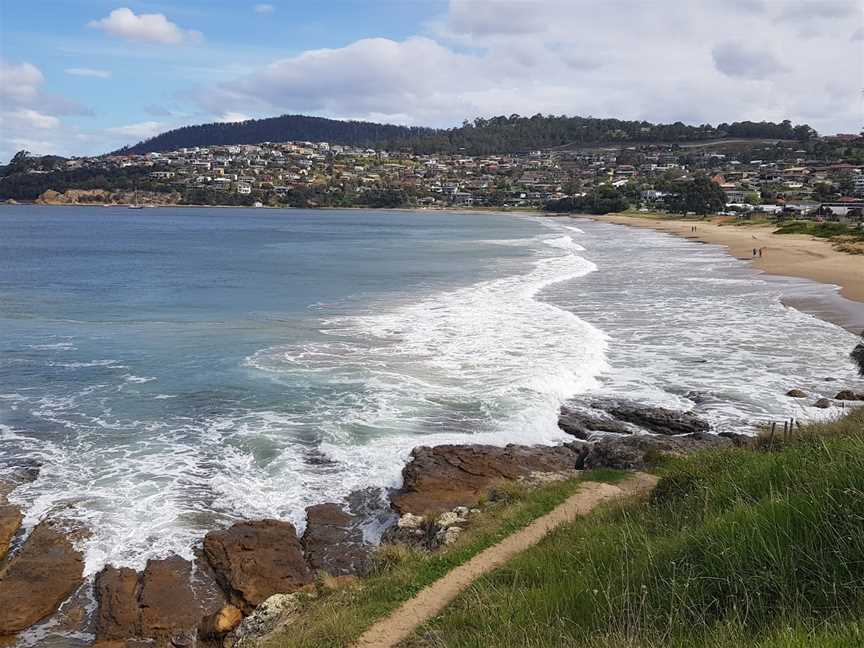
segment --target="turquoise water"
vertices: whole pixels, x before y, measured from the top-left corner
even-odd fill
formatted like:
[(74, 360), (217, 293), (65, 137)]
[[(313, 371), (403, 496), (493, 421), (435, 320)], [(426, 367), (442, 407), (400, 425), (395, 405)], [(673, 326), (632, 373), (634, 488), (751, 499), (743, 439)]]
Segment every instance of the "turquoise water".
[(140, 567), (147, 557), (175, 552), (191, 558), (193, 546), (207, 530), (244, 518), (281, 517), (302, 525), (304, 507), (368, 486), (397, 486), (403, 463), (414, 445), (461, 441), (541, 443), (567, 440), (555, 427), (560, 401), (586, 391), (603, 392), (676, 407), (693, 407), (685, 395), (691, 389), (713, 395), (700, 409), (719, 428), (743, 430), (764, 419), (812, 415), (812, 410), (781, 395), (792, 385), (830, 396), (837, 382), (856, 384), (848, 353), (855, 339), (839, 328), (782, 306), (779, 299), (796, 281), (767, 281), (718, 249), (651, 232), (590, 222), (478, 213), (216, 209), (145, 209), (0, 206), (0, 472), (34, 460), (42, 466), (39, 478), (12, 494), (27, 512), (27, 526), (52, 513), (77, 518), (93, 531), (83, 545), (90, 574), (107, 562)]

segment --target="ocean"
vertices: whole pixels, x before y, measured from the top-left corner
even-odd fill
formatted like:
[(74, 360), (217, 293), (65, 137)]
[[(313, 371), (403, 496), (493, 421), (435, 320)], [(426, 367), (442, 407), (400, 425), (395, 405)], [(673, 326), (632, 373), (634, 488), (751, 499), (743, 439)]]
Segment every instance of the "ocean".
[[(863, 387), (848, 356), (857, 341), (852, 333), (781, 304), (782, 297), (811, 283), (762, 276), (717, 248), (653, 232), (582, 220), (507, 214), (426, 211), (213, 209), (2, 206), (0, 210), (0, 474), (37, 462), (40, 475), (10, 496), (26, 510), (25, 526), (59, 512), (85, 524), (92, 533), (80, 541), (90, 575), (108, 563), (141, 568), (147, 558), (175, 553), (191, 559), (193, 547), (207, 531), (241, 519), (282, 518), (303, 527), (303, 509), (310, 504), (338, 500), (358, 488), (399, 486), (401, 469), (413, 446), (446, 443), (552, 443), (570, 440), (556, 427), (557, 409), (568, 398), (586, 394), (613, 395), (671, 407), (692, 408), (698, 392), (701, 412), (720, 430), (749, 431), (764, 421), (831, 415), (808, 406), (819, 395), (832, 396), (841, 387)], [(783, 396), (790, 387), (805, 388), (813, 397), (803, 402)]]

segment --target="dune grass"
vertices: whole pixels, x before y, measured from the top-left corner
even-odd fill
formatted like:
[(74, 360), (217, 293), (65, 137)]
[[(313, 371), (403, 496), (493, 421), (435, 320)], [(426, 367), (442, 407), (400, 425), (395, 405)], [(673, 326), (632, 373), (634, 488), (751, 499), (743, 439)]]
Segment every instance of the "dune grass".
[(420, 552), (401, 545), (385, 546), (380, 549), (377, 573), (364, 580), (362, 589), (330, 592), (303, 602), (303, 610), (289, 626), (260, 643), (267, 648), (315, 648), (347, 646), (375, 621), (387, 614), (421, 590), (457, 566), (548, 512), (576, 492), (583, 480), (615, 482), (627, 477), (627, 472), (611, 470), (597, 470), (585, 473), (579, 478), (555, 482), (536, 488), (513, 483), (499, 489), (496, 501), (484, 505), (483, 514), (475, 517), (469, 527), (452, 546), (434, 553)]
[(614, 504), (559, 529), (500, 569), (482, 578), (404, 645), (411, 648), (519, 647), (656, 647), (671, 648), (864, 646), (864, 537), (864, 410), (857, 410), (838, 423), (807, 426), (792, 439), (772, 446), (704, 453), (668, 463), (649, 503)]
[(864, 231), (859, 228), (840, 223), (804, 221), (791, 221), (780, 226), (774, 233), (777, 234), (803, 234), (813, 236), (819, 238), (834, 239), (836, 237), (849, 237), (855, 240), (864, 240)]

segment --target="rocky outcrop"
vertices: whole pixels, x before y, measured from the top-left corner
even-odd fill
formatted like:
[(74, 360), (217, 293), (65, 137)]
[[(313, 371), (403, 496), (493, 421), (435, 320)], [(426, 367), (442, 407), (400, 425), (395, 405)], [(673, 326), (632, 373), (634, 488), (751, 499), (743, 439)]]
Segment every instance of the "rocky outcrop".
[(238, 523), (227, 529), (208, 533), (204, 539), (204, 554), (212, 567), (218, 581), (228, 595), (230, 602), (247, 614), (273, 594), (296, 592), (312, 582), (313, 576), (304, 559), (300, 543), (293, 525), (287, 522), (271, 520)]
[(450, 510), (458, 506), (473, 506), (497, 482), (517, 479), (533, 472), (558, 472), (575, 469), (580, 452), (569, 446), (526, 446), (510, 445), (504, 448), (484, 445), (443, 445), (435, 447), (416, 447), (411, 454), (411, 459), (403, 470), (403, 488), (391, 498), (392, 507), (401, 514), (408, 513), (423, 515)]
[(833, 406), (833, 402), (827, 398), (819, 398), (813, 405), (813, 407), (821, 409), (827, 409)]
[(83, 582), (83, 560), (81, 555), (74, 547), (71, 540), (72, 534), (58, 522), (44, 521), (35, 527), (19, 551), (0, 571), (0, 637), (17, 633), (54, 613), (62, 602)]
[(23, 517), (19, 507), (8, 503), (4, 496), (0, 493), (0, 564), (9, 550), (12, 540), (20, 527)]
[(257, 640), (271, 632), (277, 627), (286, 623), (300, 611), (300, 602), (298, 594), (274, 594), (261, 603), (250, 615), (246, 617), (226, 639), (225, 645), (235, 648), (252, 648), (258, 645)]
[(642, 433), (673, 435), (703, 433), (710, 430), (709, 423), (692, 412), (672, 410), (618, 399), (594, 398), (577, 403), (573, 402), (563, 405), (559, 413), (558, 425), (564, 431), (584, 440), (590, 439), (595, 433), (631, 434)]
[(786, 392), (786, 397), (797, 398), (807, 398), (807, 393), (800, 389), (794, 388)]
[[(854, 348), (850, 355), (853, 360), (857, 365), (859, 370), (859, 375), (864, 376), (864, 342), (861, 342)], [(864, 337), (864, 333), (862, 333), (862, 337)]]
[(95, 622), (95, 632), (99, 640), (152, 639), (175, 643), (195, 636), (199, 624), (207, 609), (195, 596), (192, 586), (192, 563), (176, 556), (170, 558), (149, 560), (142, 573), (129, 568), (106, 567), (96, 577), (94, 586), (95, 596), (98, 603)]
[(229, 604), (224, 606), (219, 610), (205, 617), (202, 621), (199, 627), (199, 633), (203, 638), (215, 639), (223, 636), (234, 630), (240, 623), (243, 618), (242, 612), (235, 606)]
[(848, 390), (842, 390), (835, 395), (835, 400), (846, 401), (864, 401), (864, 393), (857, 393), (847, 389)]
[(306, 508), (307, 520), (306, 527), (301, 540), (308, 566), (315, 572), (322, 571), (334, 576), (364, 574), (368, 571), (370, 558), (370, 546), (364, 543), (361, 519), (344, 511), (338, 504), (326, 503)]
[(604, 412), (596, 409), (562, 406), (558, 417), (558, 427), (563, 431), (581, 440), (588, 440), (596, 432), (623, 434), (632, 434), (639, 430), (636, 426), (619, 420)]
[(681, 457), (699, 450), (729, 448), (734, 445), (731, 439), (707, 433), (699, 433), (686, 435), (666, 436), (636, 435), (624, 437), (610, 437), (604, 438), (584, 448), (584, 455), (579, 466), (584, 469), (606, 468), (636, 470), (641, 470), (655, 465), (660, 457)]

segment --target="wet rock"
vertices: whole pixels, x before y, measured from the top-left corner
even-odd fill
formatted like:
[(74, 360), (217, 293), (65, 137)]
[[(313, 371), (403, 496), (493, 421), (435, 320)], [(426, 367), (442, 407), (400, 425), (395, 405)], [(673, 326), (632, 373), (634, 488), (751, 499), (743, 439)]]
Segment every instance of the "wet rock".
[(504, 448), (482, 445), (443, 445), (432, 448), (423, 446), (413, 449), (409, 463), (403, 469), (403, 488), (391, 497), (392, 507), (401, 514), (410, 513), (421, 515), (439, 513), (460, 506), (474, 506), (492, 485), (502, 481), (512, 481), (532, 472), (557, 472), (574, 469), (580, 453), (569, 446), (524, 446), (510, 445)]
[(733, 446), (729, 439), (711, 434), (692, 434), (690, 435), (662, 436), (640, 435), (624, 437), (607, 437), (592, 444), (585, 455), (582, 465), (585, 469), (606, 468), (633, 470), (642, 470), (656, 463), (657, 459), (663, 456), (680, 457), (700, 450), (726, 448)]
[(190, 583), (192, 567), (190, 562), (177, 556), (164, 559), (149, 560), (141, 576), (138, 597), (140, 612), (141, 636), (159, 638), (174, 635), (196, 629), (201, 616), (201, 607), (195, 599)]
[(848, 401), (864, 401), (864, 393), (856, 393), (851, 390), (842, 390), (835, 395), (835, 400)]
[(656, 434), (669, 435), (680, 435), (706, 432), (710, 431), (710, 425), (698, 416), (690, 412), (672, 410), (662, 407), (648, 406), (628, 401), (611, 399), (594, 401), (593, 406), (601, 409), (620, 421), (628, 422), (642, 429)]
[(807, 398), (808, 394), (802, 390), (797, 388), (788, 390), (785, 395), (792, 398)]
[(138, 635), (140, 631), (139, 608), (137, 597), (139, 573), (132, 569), (124, 567), (120, 568), (108, 565), (97, 574), (94, 583), (94, 593), (98, 603), (95, 621), (96, 636), (101, 640), (113, 640), (127, 638)]
[(0, 563), (8, 553), (12, 540), (20, 527), (23, 517), (19, 508), (14, 505), (8, 504), (2, 496), (0, 496)]
[(95, 620), (95, 632), (99, 640), (116, 640), (136, 638), (157, 639), (167, 642), (182, 641), (190, 632), (193, 638), (202, 614), (202, 605), (196, 600), (191, 586), (192, 566), (190, 562), (176, 556), (167, 558), (149, 560), (142, 573), (132, 569), (107, 566), (96, 576), (94, 587), (95, 596), (98, 603)]
[(202, 621), (199, 627), (199, 632), (202, 637), (207, 638), (217, 638), (225, 635), (232, 631), (239, 625), (243, 618), (242, 612), (235, 606), (229, 604), (210, 615), (206, 616)]
[(0, 636), (16, 634), (55, 612), (63, 601), (67, 599), (83, 581), (83, 560), (81, 555), (74, 547), (71, 541), (72, 534), (59, 523), (50, 521), (43, 521), (35, 527), (19, 551), (0, 571)]
[[(853, 350), (850, 355), (853, 361), (857, 364), (859, 371), (859, 375), (864, 376), (864, 342), (857, 345)], [(862, 333), (862, 337), (864, 337), (864, 333)]]
[(564, 405), (560, 410), (558, 424), (561, 429), (583, 440), (588, 440), (598, 433), (632, 434), (639, 433), (648, 433), (668, 435), (693, 434), (709, 431), (710, 426), (707, 422), (691, 412), (672, 410), (615, 398), (592, 398), (579, 403), (572, 402)]
[(622, 434), (631, 434), (637, 431), (633, 426), (618, 420), (606, 413), (598, 410), (587, 409), (564, 405), (560, 409), (558, 421), (558, 426), (562, 431), (582, 440), (588, 440), (594, 433), (599, 432)]
[(689, 400), (698, 405), (704, 404), (712, 400), (713, 398), (711, 394), (707, 392), (697, 391), (690, 391), (685, 394), (685, 398)]
[(821, 409), (826, 409), (831, 408), (833, 404), (831, 400), (827, 398), (819, 398), (813, 405), (813, 407)]
[(273, 594), (294, 592), (313, 582), (312, 575), (304, 559), (300, 543), (293, 525), (287, 522), (271, 520), (238, 523), (227, 529), (208, 533), (204, 540), (204, 554), (212, 567), (217, 579), (228, 595), (230, 602), (247, 614)]
[(307, 524), (301, 542), (309, 567), (314, 571), (323, 571), (333, 576), (361, 574), (367, 573), (370, 565), (370, 546), (364, 543), (361, 519), (346, 512), (337, 504), (328, 503), (308, 507), (306, 511), (307, 515)]

